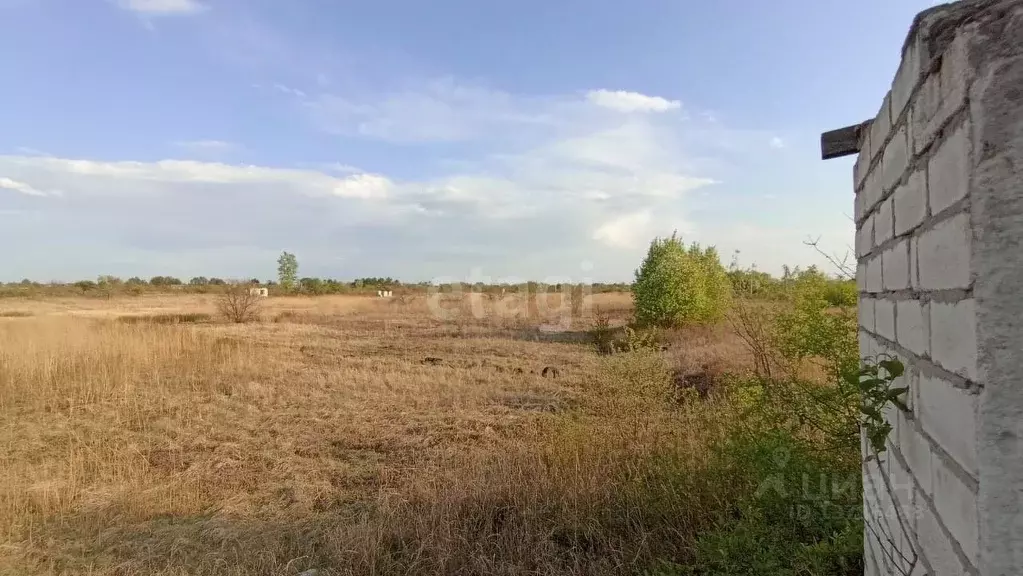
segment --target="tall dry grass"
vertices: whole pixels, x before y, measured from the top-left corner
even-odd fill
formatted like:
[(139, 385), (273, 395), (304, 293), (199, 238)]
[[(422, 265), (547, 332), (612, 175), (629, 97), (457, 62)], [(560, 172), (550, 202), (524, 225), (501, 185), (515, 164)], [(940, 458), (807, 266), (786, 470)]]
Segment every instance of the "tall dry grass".
[[(368, 299), (336, 313), (305, 299), (294, 302), (304, 307), (285, 322), (242, 326), (146, 323), (50, 314), (0, 323), (0, 574), (294, 574), (314, 566), (326, 574), (610, 574), (632, 573), (662, 557), (685, 558), (694, 535), (728, 504), (728, 480), (700, 475), (709, 443), (724, 434), (732, 415), (725, 404), (681, 410), (661, 397), (671, 371), (660, 356), (632, 355), (600, 359), (585, 345), (514, 338), (500, 326), (480, 327), (479, 339), (440, 330), (422, 302), (385, 302)], [(558, 365), (564, 373), (558, 381), (539, 377), (538, 367)], [(424, 355), (443, 358), (438, 366), (422, 363)], [(714, 353), (711, 338), (701, 344)]]
[(186, 477), (164, 484), (155, 484), (144, 438), (160, 429), (162, 419), (173, 419), (175, 428), (191, 426), (202, 413), (194, 408), (214, 395), (228, 393), (233, 376), (254, 369), (247, 345), (186, 329), (47, 317), (31, 323), (0, 324), (0, 413), (5, 424), (0, 458), (0, 517), (9, 519), (0, 526), (8, 540), (30, 540), (47, 524), (61, 524), (82, 509), (107, 509), (115, 517), (144, 517), (154, 513), (196, 510), (200, 503)]

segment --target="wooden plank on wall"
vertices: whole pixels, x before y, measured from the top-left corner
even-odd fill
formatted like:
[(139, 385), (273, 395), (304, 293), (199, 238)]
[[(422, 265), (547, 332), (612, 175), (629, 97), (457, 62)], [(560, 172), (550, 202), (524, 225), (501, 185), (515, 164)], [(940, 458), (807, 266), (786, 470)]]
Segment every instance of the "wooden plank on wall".
[(821, 136), (821, 152), (823, 160), (854, 154), (859, 152), (860, 137), (863, 131), (870, 125), (870, 120), (863, 123), (842, 128), (823, 133)]

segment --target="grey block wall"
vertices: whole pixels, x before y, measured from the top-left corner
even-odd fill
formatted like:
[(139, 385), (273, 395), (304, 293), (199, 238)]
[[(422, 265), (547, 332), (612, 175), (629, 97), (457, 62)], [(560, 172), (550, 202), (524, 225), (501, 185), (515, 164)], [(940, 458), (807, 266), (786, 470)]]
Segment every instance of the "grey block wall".
[(917, 16), (905, 43), (901, 65), (875, 119), (861, 134), (860, 153), (854, 168), (857, 270), (860, 298), (860, 348), (865, 357), (887, 352), (902, 358), (908, 369), (901, 382), (910, 387), (909, 412), (892, 407), (885, 412), (893, 428), (886, 451), (877, 455), (864, 443), (865, 562), (867, 574), (975, 574), (996, 576), (1023, 573), (1023, 0), (969, 0), (932, 8)]

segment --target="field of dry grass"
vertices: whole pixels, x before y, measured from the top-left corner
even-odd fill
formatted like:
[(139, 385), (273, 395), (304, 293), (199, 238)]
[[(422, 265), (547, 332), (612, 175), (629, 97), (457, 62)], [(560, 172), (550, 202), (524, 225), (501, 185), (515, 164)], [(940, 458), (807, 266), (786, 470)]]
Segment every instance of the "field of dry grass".
[[(669, 350), (653, 355), (599, 357), (585, 339), (592, 317), (584, 311), (559, 331), (550, 328), (561, 314), (554, 307), (491, 299), (448, 299), (442, 319), (421, 296), (388, 300), (351, 296), (269, 298), (258, 323), (231, 324), (216, 320), (215, 296), (148, 296), (117, 299), (0, 300), (0, 574), (297, 574), (312, 568), (326, 574), (631, 574), (662, 557), (685, 558), (691, 535), (711, 521), (706, 513), (728, 497), (726, 484), (700, 489), (696, 475), (708, 442), (721, 435), (729, 417), (724, 407), (674, 408), (659, 397), (667, 367), (691, 372), (742, 368), (747, 361), (742, 344), (724, 328), (675, 334)], [(620, 324), (630, 315), (628, 294), (593, 295), (592, 309)], [(557, 378), (541, 375), (545, 367), (557, 368)]]

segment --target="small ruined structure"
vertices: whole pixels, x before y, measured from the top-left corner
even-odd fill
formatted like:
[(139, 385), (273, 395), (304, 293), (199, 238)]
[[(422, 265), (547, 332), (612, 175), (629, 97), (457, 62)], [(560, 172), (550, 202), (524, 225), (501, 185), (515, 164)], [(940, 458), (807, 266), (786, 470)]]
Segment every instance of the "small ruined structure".
[(378, 293), (378, 297), (384, 298), (388, 298), (392, 297), (392, 292), (389, 290), (378, 290), (377, 295)]
[(269, 293), (268, 292), (268, 288), (262, 287), (254, 287), (249, 289), (249, 294), (260, 297), (268, 297)]
[(1023, 208), (1023, 0), (966, 0), (925, 10), (916, 17), (904, 45), (900, 67), (875, 119), (821, 135), (824, 159), (858, 153), (854, 169), (856, 241), (860, 352), (865, 359), (884, 352), (899, 357), (907, 369), (897, 385), (908, 387), (907, 412), (890, 405), (884, 414), (892, 429), (884, 452), (876, 453), (863, 442), (863, 467), (866, 574), (1000, 575), (1019, 574), (1023, 564)]

